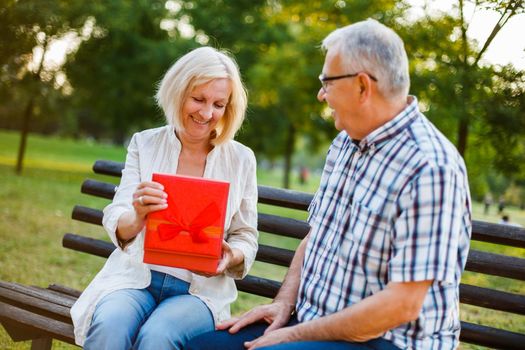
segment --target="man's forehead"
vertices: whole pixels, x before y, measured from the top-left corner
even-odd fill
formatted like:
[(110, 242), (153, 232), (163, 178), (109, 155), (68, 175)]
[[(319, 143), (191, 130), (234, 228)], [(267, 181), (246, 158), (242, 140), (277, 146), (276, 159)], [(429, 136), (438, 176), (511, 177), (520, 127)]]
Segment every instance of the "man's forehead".
[(328, 51), (325, 57), (325, 59), (323, 67), (323, 73), (330, 72), (336, 72), (340, 71), (342, 67), (341, 58), (339, 53), (332, 50), (333, 51)]

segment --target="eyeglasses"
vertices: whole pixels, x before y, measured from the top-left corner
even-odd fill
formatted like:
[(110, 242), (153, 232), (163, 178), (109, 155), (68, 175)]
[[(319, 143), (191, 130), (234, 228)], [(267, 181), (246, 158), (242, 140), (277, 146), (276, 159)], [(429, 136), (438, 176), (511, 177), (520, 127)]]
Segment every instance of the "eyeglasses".
[(328, 86), (327, 82), (341, 79), (346, 78), (352, 78), (358, 76), (358, 74), (363, 73), (369, 76), (373, 81), (377, 82), (379, 80), (372, 75), (365, 72), (357, 72), (359, 73), (341, 75), (335, 76), (324, 76), (323, 74), (319, 75), (319, 79), (321, 83), (324, 92), (328, 91), (327, 90), (327, 86)]

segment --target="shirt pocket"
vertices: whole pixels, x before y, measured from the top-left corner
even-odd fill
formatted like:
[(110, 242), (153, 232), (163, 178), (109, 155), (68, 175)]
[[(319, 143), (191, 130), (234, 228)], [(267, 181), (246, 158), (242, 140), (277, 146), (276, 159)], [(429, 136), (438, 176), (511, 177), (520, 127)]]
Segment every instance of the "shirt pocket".
[(390, 253), (391, 235), (390, 237), (391, 227), (388, 219), (364, 205), (358, 202), (354, 202), (351, 207), (349, 221), (349, 230), (344, 239), (353, 246), (352, 250), (355, 255), (351, 260), (359, 264), (365, 276), (373, 277), (370, 280), (377, 279), (379, 281), (385, 278), (388, 264), (388, 258)]

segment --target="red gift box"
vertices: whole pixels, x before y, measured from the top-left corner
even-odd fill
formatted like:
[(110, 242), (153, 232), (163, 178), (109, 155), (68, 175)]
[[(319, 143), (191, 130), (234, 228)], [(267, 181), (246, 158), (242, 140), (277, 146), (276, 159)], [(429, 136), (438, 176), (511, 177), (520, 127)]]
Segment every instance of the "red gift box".
[(177, 267), (195, 271), (210, 272), (215, 272), (221, 257), (224, 226), (229, 188), (229, 182), (187, 176), (153, 173), (152, 180), (160, 183), (164, 186), (164, 190), (168, 195), (167, 201), (168, 205), (167, 209), (150, 213), (147, 218), (144, 251), (144, 262), (151, 264)]

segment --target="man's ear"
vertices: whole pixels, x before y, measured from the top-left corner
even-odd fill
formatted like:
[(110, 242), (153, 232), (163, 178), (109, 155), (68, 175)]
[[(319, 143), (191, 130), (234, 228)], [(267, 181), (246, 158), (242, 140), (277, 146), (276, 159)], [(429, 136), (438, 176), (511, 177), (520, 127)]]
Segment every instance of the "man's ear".
[(372, 85), (372, 81), (370, 77), (366, 74), (364, 73), (359, 73), (357, 77), (359, 85), (360, 91), (360, 98), (361, 102), (363, 102), (369, 98), (371, 94)]

